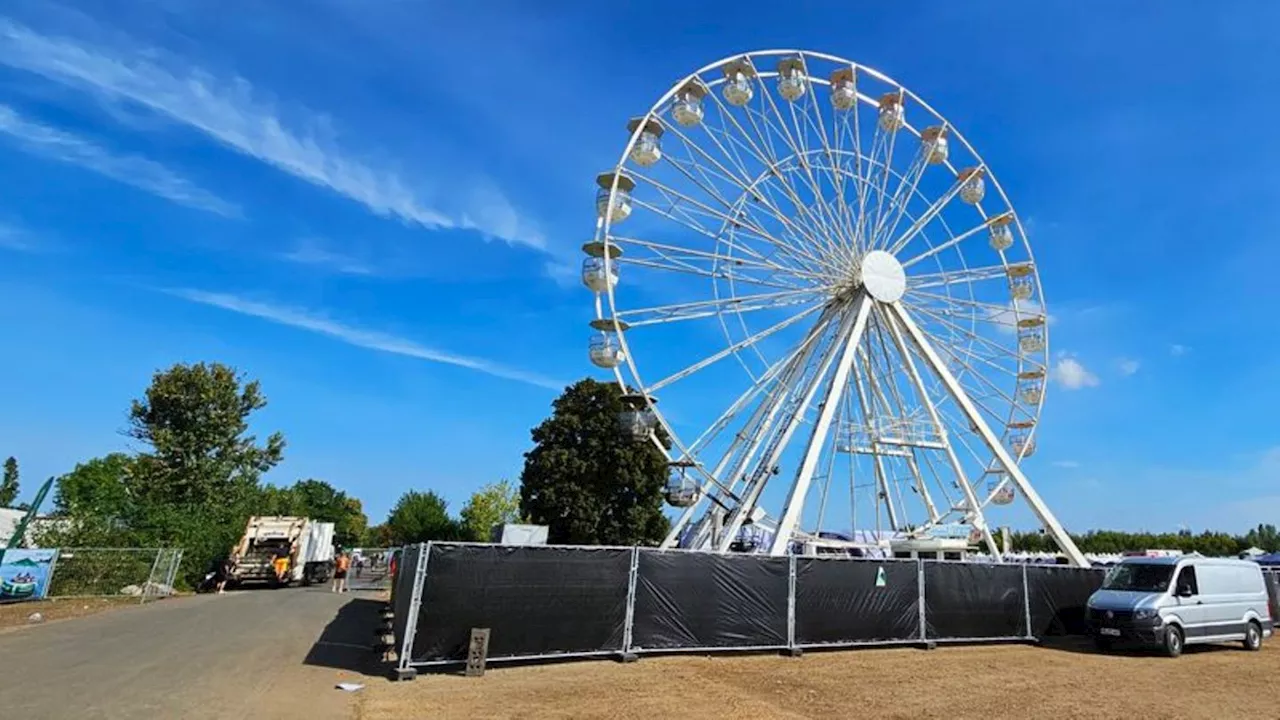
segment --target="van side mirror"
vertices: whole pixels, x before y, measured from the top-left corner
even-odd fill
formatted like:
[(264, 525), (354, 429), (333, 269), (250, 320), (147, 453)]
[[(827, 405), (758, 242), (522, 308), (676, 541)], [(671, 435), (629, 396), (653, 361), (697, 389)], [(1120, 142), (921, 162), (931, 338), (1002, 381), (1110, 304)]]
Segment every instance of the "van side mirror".
[(1177, 597), (1192, 597), (1194, 594), (1192, 588), (1189, 586), (1182, 586), (1178, 588), (1176, 593)]

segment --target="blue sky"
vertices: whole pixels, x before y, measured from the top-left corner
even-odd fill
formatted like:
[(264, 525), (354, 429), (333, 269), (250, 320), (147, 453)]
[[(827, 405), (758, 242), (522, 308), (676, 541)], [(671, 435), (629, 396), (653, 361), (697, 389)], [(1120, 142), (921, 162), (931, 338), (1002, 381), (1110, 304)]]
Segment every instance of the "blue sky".
[(591, 298), (576, 282), (577, 248), (593, 231), (593, 175), (613, 165), (627, 140), (622, 126), (691, 70), (752, 48), (801, 47), (855, 59), (899, 79), (949, 118), (995, 168), (1029, 230), (1053, 322), (1054, 375), (1029, 476), (1069, 528), (1242, 528), (1280, 515), (1280, 442), (1272, 417), (1280, 290), (1264, 269), (1277, 266), (1280, 140), (1268, 129), (1277, 108), (1271, 75), (1280, 55), (1271, 35), (1280, 5), (1170, 2), (1072, 3), (795, 3), (784, 13), (776, 3), (446, 3), (405, 0), (332, 0), (231, 4), (180, 0), (9, 2), (0, 14), (0, 315), (7, 341), (0, 357), (0, 453), (18, 455), (28, 486), (85, 458), (123, 448), (124, 411), (155, 369), (177, 361), (222, 360), (261, 380), (270, 401), (255, 430), (286, 432), (287, 460), (269, 479), (325, 478), (361, 498), (376, 521), (405, 488), (436, 488), (456, 507), (481, 483), (518, 475), (530, 428), (545, 415), (559, 385), (593, 372), (584, 355)]

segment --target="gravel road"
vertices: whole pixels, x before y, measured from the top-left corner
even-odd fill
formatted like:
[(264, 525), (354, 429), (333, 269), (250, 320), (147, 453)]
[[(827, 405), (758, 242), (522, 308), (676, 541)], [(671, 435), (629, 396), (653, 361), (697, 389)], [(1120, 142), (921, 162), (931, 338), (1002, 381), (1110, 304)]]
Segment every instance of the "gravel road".
[(337, 595), (320, 587), (276, 590), (265, 589), (176, 599), (0, 633), (0, 716), (28, 719), (114, 718), (304, 718), (312, 720), (348, 719), (354, 711), (354, 694), (334, 689), (338, 681), (370, 682), (372, 633), (379, 607), (372, 593), (359, 592)]

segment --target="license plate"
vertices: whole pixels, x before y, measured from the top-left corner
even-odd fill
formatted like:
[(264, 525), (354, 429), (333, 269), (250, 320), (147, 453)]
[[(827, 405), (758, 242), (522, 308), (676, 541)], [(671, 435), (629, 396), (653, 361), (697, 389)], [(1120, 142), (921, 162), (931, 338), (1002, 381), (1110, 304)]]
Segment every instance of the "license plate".
[(1101, 628), (1099, 632), (1101, 635), (1112, 636), (1120, 636), (1121, 633), (1119, 629), (1113, 628)]

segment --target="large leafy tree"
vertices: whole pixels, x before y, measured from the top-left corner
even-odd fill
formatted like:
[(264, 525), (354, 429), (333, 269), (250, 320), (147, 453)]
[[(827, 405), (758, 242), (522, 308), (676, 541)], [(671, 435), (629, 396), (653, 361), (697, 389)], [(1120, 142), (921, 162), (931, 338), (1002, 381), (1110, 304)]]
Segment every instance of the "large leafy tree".
[(199, 573), (212, 559), (226, 552), (242, 530), (246, 516), (252, 513), (260, 496), (259, 476), (282, 461), (285, 442), (282, 434), (274, 433), (261, 443), (249, 432), (250, 416), (268, 404), (257, 381), (249, 381), (225, 364), (179, 364), (155, 374), (143, 397), (132, 401), (127, 435), (147, 447), (135, 457), (127, 485), (134, 508), (133, 528), (142, 543), (179, 546), (185, 548), (189, 571)]
[(403, 494), (393, 508), (385, 525), (387, 538), (395, 544), (402, 544), (424, 542), (435, 540), (458, 540), (461, 533), (459, 526), (448, 514), (446, 502), (432, 491), (421, 492), (410, 491)]
[(520, 517), (520, 496), (518, 491), (507, 479), (496, 483), (485, 485), (473, 494), (460, 513), (460, 521), (466, 537), (472, 541), (486, 542), (490, 540), (492, 528), (500, 524), (519, 521)]
[(4, 461), (2, 478), (0, 478), (0, 507), (9, 507), (13, 505), (19, 495), (19, 470), (17, 461), (15, 457), (10, 456)]
[(521, 512), (535, 523), (548, 525), (550, 542), (578, 544), (654, 544), (662, 539), (670, 525), (663, 512), (663, 493), (668, 471), (666, 457), (649, 442), (637, 442), (619, 431), (616, 417), (623, 408), (620, 387), (586, 378), (566, 389), (553, 403), (553, 415), (531, 431), (535, 446), (527, 455), (521, 478)]

